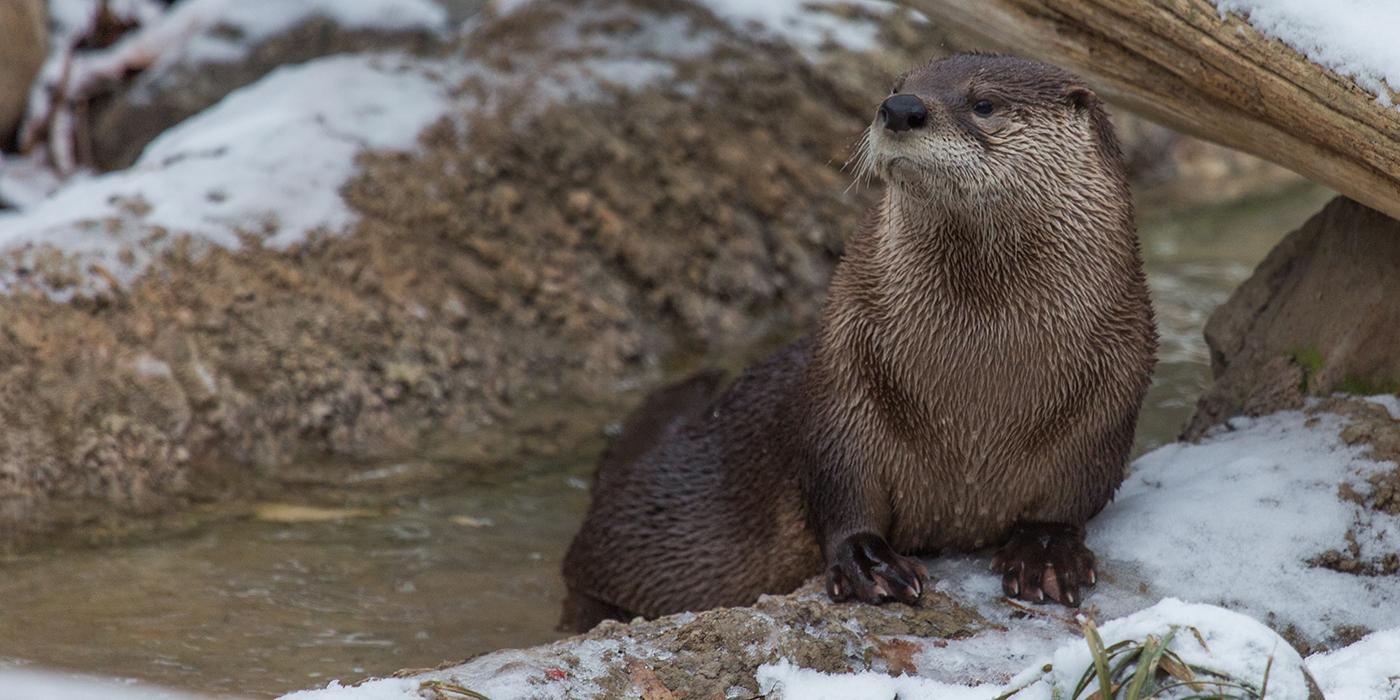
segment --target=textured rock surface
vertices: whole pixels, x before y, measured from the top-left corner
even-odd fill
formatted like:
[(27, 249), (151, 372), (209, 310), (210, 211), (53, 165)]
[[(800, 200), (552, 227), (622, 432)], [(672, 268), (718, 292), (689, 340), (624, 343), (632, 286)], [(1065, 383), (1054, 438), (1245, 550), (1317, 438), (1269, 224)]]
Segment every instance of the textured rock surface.
[[(703, 352), (718, 357), (743, 351), (774, 330), (811, 319), (845, 232), (855, 228), (873, 192), (848, 189), (840, 165), (870, 113), (870, 85), (881, 85), (918, 50), (861, 57), (835, 49), (843, 68), (824, 72), (794, 47), (737, 31), (705, 11), (681, 2), (608, 1), (533, 10), (482, 23), (449, 48), (496, 68), (496, 80), (462, 84), (488, 107), (450, 116), (423, 135), (418, 155), (368, 153), (342, 194), (361, 221), (343, 236), (323, 236), (287, 252), (261, 249), (252, 235), (242, 251), (172, 249), (129, 287), (66, 301), (23, 291), (0, 299), (0, 539), (13, 542), (66, 526), (280, 487), (284, 465), (311, 455), (363, 460), (418, 454), (475, 467), (560, 449), (593, 437), (638, 381), (658, 378), (663, 359)], [(559, 32), (607, 40), (624, 58), (667, 63), (676, 80), (637, 89), (584, 78), (590, 55), (552, 39)], [(704, 50), (657, 57), (645, 28), (658, 21), (690, 26)], [(544, 70), (570, 72), (587, 99), (550, 94), (543, 105), (536, 83)], [(775, 108), (799, 128), (771, 128)], [(897, 32), (901, 15), (880, 31)]]
[(755, 675), (760, 666), (785, 660), (804, 668), (833, 673), (873, 670), (893, 675), (918, 673), (918, 655), (925, 645), (940, 645), (993, 627), (975, 611), (940, 593), (926, 593), (919, 606), (895, 605), (831, 604), (815, 579), (793, 595), (765, 597), (752, 607), (720, 609), (623, 624), (607, 621), (586, 634), (530, 649), (499, 651), (436, 671), (421, 669), (402, 672), (403, 680), (373, 681), (361, 688), (365, 697), (458, 697), (450, 688), (464, 688), (492, 697), (641, 697), (647, 699), (761, 697)]
[[(892, 75), (942, 49), (939, 31), (898, 11), (882, 14), (832, 5), (809, 10), (872, 26), (878, 52), (858, 53), (831, 41), (818, 49), (736, 26), (691, 3), (669, 0), (599, 0), (528, 8), (505, 17), (481, 15), (463, 36), (345, 32), (317, 19), (253, 49), (246, 64), (223, 66), (162, 65), (92, 103), (94, 151), (109, 165), (121, 164), (161, 129), (283, 62), (343, 51), (408, 50), (443, 61), (468, 60), (491, 70), (452, 87), (480, 108), (458, 110), (422, 135), (417, 154), (366, 153), (342, 194), (360, 222), (287, 251), (263, 249), (256, 229), (238, 251), (188, 245), (181, 230), (153, 230), (149, 236), (177, 241), (135, 283), (71, 300), (23, 290), (0, 298), (0, 544), (79, 524), (116, 525), (192, 503), (286, 489), (288, 464), (313, 458), (343, 462), (424, 456), (473, 470), (591, 441), (635, 391), (703, 354), (712, 362), (733, 358), (812, 320), (845, 233), (855, 228), (876, 192), (850, 185), (840, 167)], [(1125, 118), (1142, 183), (1157, 182), (1223, 155)], [(35, 259), (30, 277), (63, 289), (77, 277), (103, 276), (56, 253)], [(669, 78), (629, 85), (635, 69)], [(451, 3), (457, 19), (473, 11), (473, 1)], [(103, 220), (92, 234), (128, 223)], [(329, 467), (317, 483), (337, 482)]]
[(1216, 382), (1201, 398), (1185, 436), (1194, 438), (1233, 415), (1261, 415), (1283, 409), (1301, 407), (1306, 396), (1342, 392), (1363, 395), (1400, 392), (1400, 291), (1400, 222), (1340, 196), (1275, 248), (1249, 279), (1211, 317), (1206, 330)]
[(432, 33), (424, 31), (347, 30), (324, 18), (313, 19), (260, 44), (241, 60), (215, 63), (175, 63), (160, 69), (139, 74), (94, 104), (91, 130), (83, 135), (91, 139), (89, 147), (95, 168), (106, 170), (129, 167), (144, 147), (165, 130), (184, 119), (214, 104), (230, 92), (255, 81), (280, 66), (291, 65), (333, 54), (396, 50), (428, 56), (443, 48)]

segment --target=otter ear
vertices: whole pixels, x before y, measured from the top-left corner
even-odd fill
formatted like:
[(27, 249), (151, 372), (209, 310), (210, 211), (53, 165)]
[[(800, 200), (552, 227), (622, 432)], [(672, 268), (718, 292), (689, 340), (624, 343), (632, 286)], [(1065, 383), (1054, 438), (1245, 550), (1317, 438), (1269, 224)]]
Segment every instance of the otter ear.
[(1099, 104), (1099, 98), (1091, 89), (1086, 86), (1078, 84), (1071, 84), (1065, 88), (1064, 95), (1066, 102), (1080, 112), (1087, 112)]

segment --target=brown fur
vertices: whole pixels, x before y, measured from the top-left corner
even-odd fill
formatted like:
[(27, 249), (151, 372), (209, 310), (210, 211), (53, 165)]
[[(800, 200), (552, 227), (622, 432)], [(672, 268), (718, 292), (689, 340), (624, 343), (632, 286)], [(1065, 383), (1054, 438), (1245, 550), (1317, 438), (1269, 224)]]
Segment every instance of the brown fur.
[[(960, 55), (929, 64), (902, 78), (895, 92), (916, 94), (929, 110), (928, 128), (891, 136), (872, 125), (859, 156), (862, 172), (877, 173), (890, 185), (870, 224), (853, 236), (832, 281), (822, 323), (815, 332), (748, 370), (703, 412), (701, 392), (671, 390), (677, 405), (647, 408), (650, 436), (624, 435), (623, 441), (649, 445), (641, 455), (601, 463), (592, 507), (564, 562), (570, 595), (562, 625), (583, 630), (604, 617), (649, 616), (752, 602), (762, 593), (788, 592), (835, 561), (840, 543), (856, 533), (873, 533), (901, 553), (975, 549), (1004, 542), (1018, 523), (1081, 525), (1105, 505), (1122, 479), (1138, 411), (1154, 362), (1156, 337), (1119, 147), (1098, 99), (1072, 75), (1052, 66), (1010, 57)], [(997, 105), (991, 117), (973, 115), (970, 105), (985, 98)]]

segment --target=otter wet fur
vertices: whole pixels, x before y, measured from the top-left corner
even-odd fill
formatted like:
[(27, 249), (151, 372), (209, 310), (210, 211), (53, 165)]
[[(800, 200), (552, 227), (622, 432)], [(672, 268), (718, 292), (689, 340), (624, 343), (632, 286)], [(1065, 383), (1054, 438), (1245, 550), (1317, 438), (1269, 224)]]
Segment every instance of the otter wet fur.
[(1104, 507), (1123, 478), (1140, 406), (1154, 366), (1157, 340), (1120, 148), (1099, 98), (1075, 76), (1057, 67), (1014, 57), (967, 54), (938, 60), (904, 75), (878, 109), (854, 157), (859, 177), (879, 177), (887, 186), (867, 225), (852, 236), (833, 276), (820, 325), (814, 332), (746, 370), (722, 394), (713, 373), (658, 391), (637, 411), (598, 468), (592, 506), (564, 561), (568, 592), (561, 627), (584, 631), (600, 621), (749, 604), (765, 593), (785, 593), (822, 572), (834, 600), (916, 603), (927, 575), (912, 555), (1000, 546), (993, 565), (1009, 597), (1077, 606), (1096, 578), (1095, 559), (1085, 545), (1083, 524)]

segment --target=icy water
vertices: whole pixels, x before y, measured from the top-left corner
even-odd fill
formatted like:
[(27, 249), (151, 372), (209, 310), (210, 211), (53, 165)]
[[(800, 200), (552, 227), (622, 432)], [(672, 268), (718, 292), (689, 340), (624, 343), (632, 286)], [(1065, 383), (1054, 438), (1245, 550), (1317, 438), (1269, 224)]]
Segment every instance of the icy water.
[[(217, 695), (260, 696), (442, 663), (497, 648), (536, 644), (558, 637), (552, 630), (563, 589), (557, 571), (566, 543), (587, 505), (588, 459), (530, 463), (510, 477), (456, 485), (451, 492), (398, 500), (383, 514), (331, 522), (278, 523), (253, 520), (224, 521), (175, 536), (101, 549), (43, 553), (0, 564), (0, 664), (26, 664), (147, 680)], [(1146, 213), (1140, 226), (1163, 339), (1159, 371), (1142, 417), (1138, 447), (1145, 449), (1173, 440), (1209, 378), (1209, 356), (1200, 335), (1205, 319), (1280, 238), (1322, 205), (1330, 195), (1310, 187), (1275, 197), (1189, 211)]]

